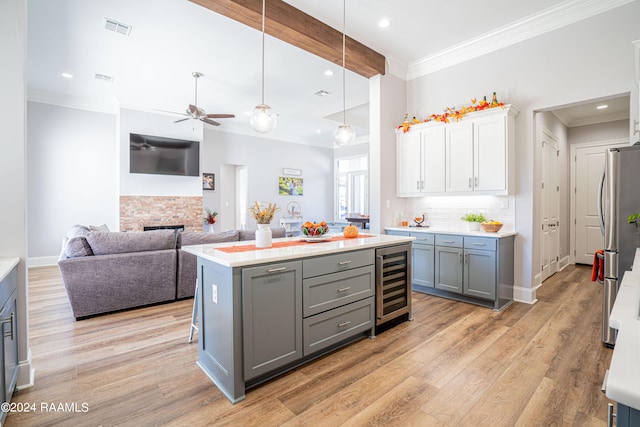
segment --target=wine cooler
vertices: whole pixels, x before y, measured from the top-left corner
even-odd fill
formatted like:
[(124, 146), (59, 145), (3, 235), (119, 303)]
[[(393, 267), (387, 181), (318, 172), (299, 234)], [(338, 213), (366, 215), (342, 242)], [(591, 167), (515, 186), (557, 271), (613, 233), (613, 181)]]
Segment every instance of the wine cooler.
[(411, 316), (411, 258), (412, 254), (411, 247), (411, 243), (403, 244), (376, 249), (376, 326), (377, 326), (403, 315)]

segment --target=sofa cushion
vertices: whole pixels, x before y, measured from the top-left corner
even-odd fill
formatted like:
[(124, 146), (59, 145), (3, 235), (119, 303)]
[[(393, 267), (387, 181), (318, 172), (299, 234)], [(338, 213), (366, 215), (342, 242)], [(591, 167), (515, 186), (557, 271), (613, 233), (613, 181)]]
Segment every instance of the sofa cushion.
[(94, 255), (91, 247), (85, 238), (90, 232), (87, 227), (80, 225), (74, 225), (67, 234), (64, 240), (63, 251), (65, 256), (69, 258), (88, 256)]
[(236, 230), (230, 230), (219, 233), (209, 233), (203, 232), (185, 231), (178, 233), (178, 248), (181, 248), (182, 246), (215, 243), (239, 241), (239, 232)]
[[(240, 240), (255, 240), (255, 234), (256, 230), (240, 230)], [(286, 236), (286, 231), (284, 227), (279, 227), (275, 228), (271, 228), (272, 232), (272, 238), (280, 238)]]
[(86, 238), (92, 250), (95, 255), (116, 254), (122, 253), (172, 249), (176, 248), (175, 230), (152, 230), (154, 231), (136, 232), (109, 232), (93, 231), (88, 234)]

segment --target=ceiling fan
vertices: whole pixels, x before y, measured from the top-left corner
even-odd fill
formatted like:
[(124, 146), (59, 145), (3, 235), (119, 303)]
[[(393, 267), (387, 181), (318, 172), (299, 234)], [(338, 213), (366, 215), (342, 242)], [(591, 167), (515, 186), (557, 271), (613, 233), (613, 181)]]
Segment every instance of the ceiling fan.
[(194, 104), (190, 104), (186, 110), (186, 114), (184, 113), (180, 113), (188, 117), (181, 119), (177, 120), (173, 123), (176, 123), (191, 119), (196, 119), (208, 124), (216, 126), (220, 126), (220, 123), (211, 119), (218, 118), (233, 118), (236, 116), (233, 114), (207, 114), (205, 110), (197, 106), (197, 83), (198, 79), (204, 75), (199, 72), (193, 72), (192, 75), (195, 79), (195, 97)]

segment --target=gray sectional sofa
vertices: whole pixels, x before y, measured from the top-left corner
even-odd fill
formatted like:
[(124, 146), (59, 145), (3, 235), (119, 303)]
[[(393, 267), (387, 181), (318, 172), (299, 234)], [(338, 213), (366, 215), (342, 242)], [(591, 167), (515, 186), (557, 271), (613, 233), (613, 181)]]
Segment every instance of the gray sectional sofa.
[[(100, 314), (192, 297), (194, 293), (197, 274), (196, 257), (182, 250), (182, 246), (255, 239), (255, 231), (235, 230), (219, 233), (165, 230), (138, 232), (114, 232), (94, 231), (77, 224), (65, 235), (58, 264), (74, 316), (77, 320)], [(286, 236), (284, 228), (272, 229), (274, 238)]]

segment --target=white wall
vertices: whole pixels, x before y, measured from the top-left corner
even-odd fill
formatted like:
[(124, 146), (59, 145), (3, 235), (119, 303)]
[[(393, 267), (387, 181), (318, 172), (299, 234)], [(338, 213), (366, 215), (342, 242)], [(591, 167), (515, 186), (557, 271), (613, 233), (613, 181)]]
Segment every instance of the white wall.
[(60, 251), (62, 237), (73, 224), (95, 225), (106, 224), (112, 230), (118, 230), (118, 209), (116, 163), (116, 115), (100, 113), (33, 102), (28, 102), (28, 156), (29, 168), (28, 175), (29, 191), (28, 195), (29, 251), (29, 265), (47, 264), (55, 261)]
[[(629, 125), (629, 119), (598, 124), (573, 127), (568, 129), (568, 141), (571, 145), (575, 144), (586, 143), (601, 141), (625, 139), (629, 137), (628, 129)], [(632, 143), (636, 141), (635, 140), (630, 142)]]
[(3, 234), (0, 240), (0, 257), (18, 257), (20, 261), (17, 267), (18, 278), (17, 299), (17, 323), (19, 372), (17, 382), (17, 388), (27, 387), (33, 383), (33, 374), (29, 344), (28, 324), (27, 233), (27, 202), (26, 119), (27, 114), (26, 97), (26, 0), (1, 0), (0, 5), (0, 56), (4, 64), (0, 67), (0, 152), (0, 198), (2, 205), (0, 212), (0, 220), (3, 225)]
[(539, 265), (538, 238), (533, 234), (535, 192), (534, 187), (534, 172), (538, 166), (533, 145), (535, 135), (534, 112), (581, 101), (630, 92), (633, 85), (633, 56), (632, 41), (640, 38), (638, 19), (640, 15), (640, 2), (634, 2), (596, 16), (469, 61), (408, 82), (408, 113), (420, 116), (442, 111), (445, 106), (468, 105), (471, 98), (490, 97), (493, 91), (497, 92), (498, 100), (515, 105), (521, 110), (516, 120), (517, 153), (516, 166), (518, 171), (516, 201), (516, 275), (515, 280), (518, 287), (531, 289), (534, 276), (532, 265)]
[[(233, 174), (221, 165), (246, 166), (248, 170), (248, 206), (252, 205), (254, 201), (263, 202), (274, 202), (282, 208), (275, 216), (274, 223), (278, 224), (279, 218), (286, 215), (286, 207), (291, 200), (300, 204), (304, 218), (319, 221), (333, 219), (333, 150), (331, 149), (279, 141), (252, 136), (232, 134), (216, 130), (204, 129), (204, 142), (201, 154), (203, 172), (211, 172), (216, 174), (216, 191), (205, 191), (203, 203), (206, 207), (222, 212), (224, 208), (223, 203), (227, 202), (234, 203), (224, 196), (226, 188), (232, 184)], [(301, 169), (304, 188), (302, 196), (286, 196), (278, 194), (278, 177), (282, 175), (283, 168)], [(247, 222), (247, 229), (255, 229), (255, 221), (249, 216)], [(220, 230), (229, 228), (225, 219), (220, 216)]]

